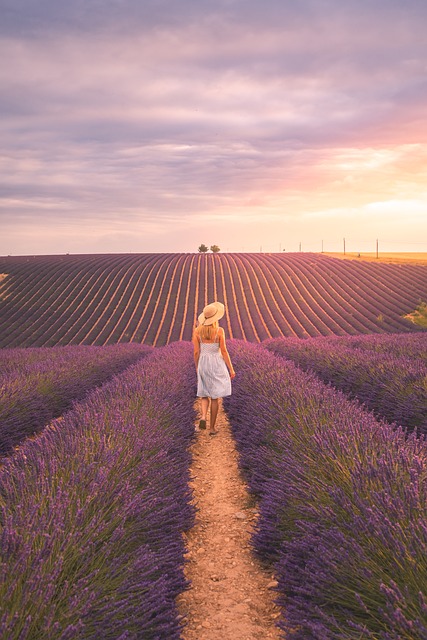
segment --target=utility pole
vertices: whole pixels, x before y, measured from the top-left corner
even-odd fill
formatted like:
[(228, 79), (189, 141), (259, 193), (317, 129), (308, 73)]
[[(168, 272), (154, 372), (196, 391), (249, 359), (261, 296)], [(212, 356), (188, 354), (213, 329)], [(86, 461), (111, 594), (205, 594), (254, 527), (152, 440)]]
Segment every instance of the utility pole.
[(323, 239), (321, 242), (321, 253), (325, 252), (324, 251), (323, 244)]
[(343, 250), (345, 256), (346, 253), (346, 245), (345, 238), (343, 238)]
[(299, 244), (299, 252), (301, 252), (301, 241)]
[(377, 260), (379, 256), (378, 249), (378, 239), (376, 239), (376, 256)]

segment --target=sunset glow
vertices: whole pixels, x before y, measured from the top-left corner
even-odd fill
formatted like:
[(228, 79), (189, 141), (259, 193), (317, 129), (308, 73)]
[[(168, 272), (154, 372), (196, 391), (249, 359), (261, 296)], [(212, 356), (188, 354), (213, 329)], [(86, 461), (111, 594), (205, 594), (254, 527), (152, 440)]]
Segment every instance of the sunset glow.
[(172, 4), (153, 0), (68, 3), (23, 1), (17, 5), (1, 0), (3, 20), (0, 29), (0, 56), (9, 62), (0, 69), (1, 98), (0, 203), (1, 227), (0, 254), (131, 252), (194, 252), (200, 243), (217, 244), (225, 251), (339, 251), (344, 237), (351, 251), (374, 251), (377, 238), (384, 251), (427, 251), (427, 43), (425, 37), (427, 4), (414, 0), (400, 5), (381, 0), (362, 2), (327, 0), (244, 2), (183, 0)]

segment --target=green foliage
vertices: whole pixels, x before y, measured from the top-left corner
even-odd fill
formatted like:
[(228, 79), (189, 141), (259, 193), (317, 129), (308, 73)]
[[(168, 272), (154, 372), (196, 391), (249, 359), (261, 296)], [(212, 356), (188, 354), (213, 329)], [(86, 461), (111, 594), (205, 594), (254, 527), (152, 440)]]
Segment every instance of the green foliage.
[[(209, 249), (206, 245), (202, 243), (198, 248), (198, 252), (201, 253), (206, 253), (210, 250)], [(211, 244), (210, 249), (213, 253), (217, 253), (220, 252), (220, 247), (217, 245), (212, 245)]]
[(420, 302), (415, 311), (405, 316), (405, 318), (409, 319), (415, 324), (419, 326), (427, 329), (427, 302)]

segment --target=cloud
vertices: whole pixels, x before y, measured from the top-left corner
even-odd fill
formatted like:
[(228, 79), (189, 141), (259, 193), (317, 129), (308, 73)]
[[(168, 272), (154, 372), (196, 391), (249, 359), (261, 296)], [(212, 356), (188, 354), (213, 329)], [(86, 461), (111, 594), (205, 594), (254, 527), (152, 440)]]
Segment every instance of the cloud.
[[(224, 0), (185, 0), (175, 3), (130, 0), (78, 1), (63, 4), (52, 0), (1, 1), (0, 57), (10, 62), (0, 68), (0, 132), (3, 142), (0, 160), (0, 216), (16, 225), (56, 225), (56, 220), (105, 225), (105, 233), (118, 234), (115, 220), (122, 224), (144, 220), (153, 235), (173, 226), (255, 219), (269, 221), (280, 218), (285, 207), (294, 218), (308, 211), (341, 210), (347, 198), (348, 211), (381, 200), (409, 198), (420, 193), (426, 170), (426, 43), (424, 35), (426, 4), (412, 0), (403, 5), (383, 0), (340, 3), (336, 0), (304, 0), (300, 2)], [(9, 253), (6, 239), (0, 250)]]

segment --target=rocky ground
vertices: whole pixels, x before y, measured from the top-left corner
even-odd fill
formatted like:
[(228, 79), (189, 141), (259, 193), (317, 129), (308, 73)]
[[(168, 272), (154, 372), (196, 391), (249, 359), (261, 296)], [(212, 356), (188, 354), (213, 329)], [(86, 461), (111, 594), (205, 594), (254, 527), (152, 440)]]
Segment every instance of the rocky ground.
[(195, 527), (185, 536), (188, 549), (186, 575), (192, 586), (179, 598), (179, 607), (186, 624), (183, 634), (183, 640), (257, 640), (281, 637), (275, 623), (280, 613), (274, 602), (276, 581), (270, 570), (263, 567), (251, 551), (250, 536), (257, 517), (256, 505), (250, 497), (238, 470), (237, 455), (229, 424), (221, 406), (217, 422), (218, 436), (209, 436), (208, 430), (199, 432), (192, 448), (192, 486), (195, 504), (198, 509)]

